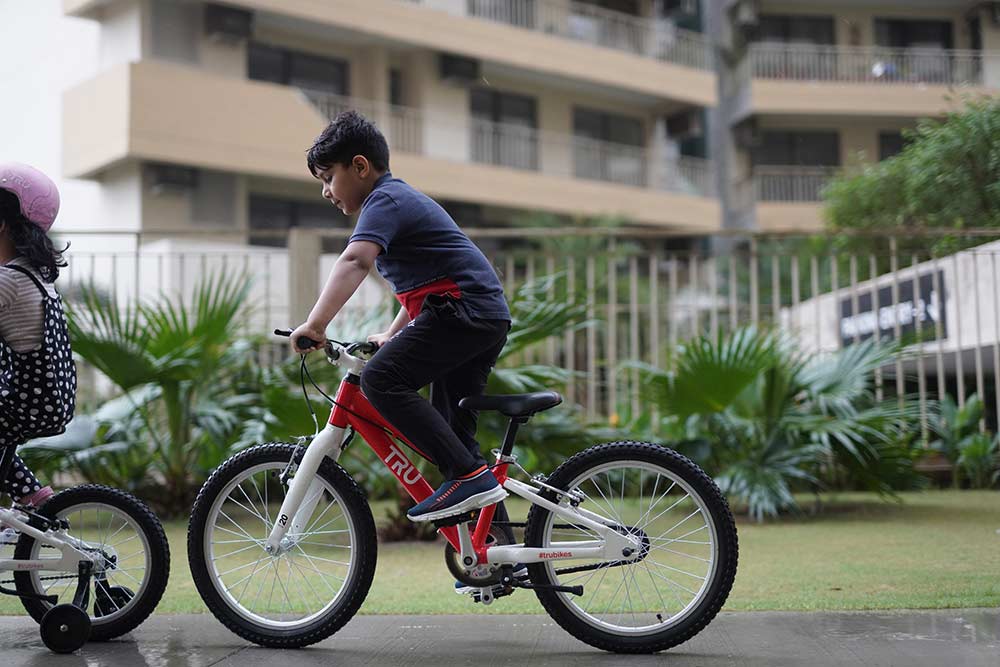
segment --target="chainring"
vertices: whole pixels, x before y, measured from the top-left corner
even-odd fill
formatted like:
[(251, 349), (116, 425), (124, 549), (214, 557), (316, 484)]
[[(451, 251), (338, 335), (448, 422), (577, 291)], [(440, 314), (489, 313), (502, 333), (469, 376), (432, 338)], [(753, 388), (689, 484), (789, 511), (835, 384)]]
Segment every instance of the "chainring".
[[(457, 580), (468, 586), (479, 588), (489, 587), (498, 584), (502, 573), (499, 567), (489, 564), (477, 564), (467, 571), (462, 563), (461, 554), (448, 542), (445, 548), (445, 560), (449, 571)], [(493, 546), (511, 544), (500, 525), (491, 525), (486, 541), (487, 546)], [(474, 524), (470, 524), (470, 531), (474, 528)]]

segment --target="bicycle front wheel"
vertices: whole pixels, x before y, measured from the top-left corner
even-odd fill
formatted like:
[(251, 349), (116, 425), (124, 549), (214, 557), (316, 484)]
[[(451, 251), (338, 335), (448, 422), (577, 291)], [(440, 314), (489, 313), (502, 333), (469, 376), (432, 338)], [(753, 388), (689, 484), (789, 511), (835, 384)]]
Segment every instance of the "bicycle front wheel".
[(356, 613), (367, 594), (374, 575), (377, 548), (375, 524), (363, 491), (339, 465), (326, 458), (317, 471), (318, 486), (314, 492), (315, 508), (300, 532), (288, 531), (279, 554), (270, 555), (263, 549), (288, 488), (278, 478), (293, 457), (295, 446), (282, 443), (271, 443), (247, 449), (222, 464), (205, 483), (194, 505), (188, 532), (188, 558), (195, 585), (210, 611), (231, 631), (251, 642), (270, 647), (301, 647), (320, 641), (336, 632)]
[[(542, 589), (535, 590), (538, 598), (551, 617), (573, 636), (597, 648), (619, 653), (650, 653), (673, 647), (693, 637), (711, 621), (724, 604), (734, 581), (738, 556), (737, 534), (731, 511), (715, 483), (690, 460), (671, 450), (651, 443), (617, 442), (594, 446), (564, 461), (548, 480), (549, 486), (574, 491), (585, 499), (579, 506), (606, 519), (605, 524), (639, 540), (639, 558), (610, 561), (592, 560), (549, 561), (529, 565), (530, 582), (543, 585), (583, 586), (583, 596)], [(536, 504), (529, 512), (525, 533), (525, 545), (554, 551), (571, 542), (602, 540), (595, 531), (572, 523)], [(544, 495), (556, 503), (556, 495), (551, 491)]]

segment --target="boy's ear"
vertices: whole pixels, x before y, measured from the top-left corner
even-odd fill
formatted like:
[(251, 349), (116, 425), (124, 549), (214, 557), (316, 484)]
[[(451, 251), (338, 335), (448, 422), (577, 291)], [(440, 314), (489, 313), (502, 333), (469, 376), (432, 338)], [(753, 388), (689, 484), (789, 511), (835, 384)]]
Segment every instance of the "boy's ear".
[(371, 166), (367, 158), (361, 155), (355, 155), (352, 161), (352, 165), (361, 178), (365, 178), (371, 170)]

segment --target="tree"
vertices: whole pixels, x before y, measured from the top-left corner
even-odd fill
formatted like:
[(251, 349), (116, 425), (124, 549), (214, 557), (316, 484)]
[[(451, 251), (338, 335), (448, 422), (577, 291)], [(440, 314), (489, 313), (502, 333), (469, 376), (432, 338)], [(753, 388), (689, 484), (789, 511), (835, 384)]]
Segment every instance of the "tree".
[[(824, 192), (826, 215), (833, 229), (871, 232), (932, 229), (951, 230), (958, 236), (964, 228), (1000, 228), (1000, 98), (969, 98), (964, 109), (949, 114), (942, 120), (922, 120), (915, 130), (903, 132), (908, 144), (901, 153), (887, 160), (866, 166), (860, 173), (843, 175), (832, 182)], [(900, 250), (907, 252), (926, 252), (927, 244), (923, 238), (899, 234)], [(931, 244), (932, 252), (946, 254), (966, 245), (953, 238), (942, 237)], [(866, 250), (870, 250), (872, 239), (864, 239)]]

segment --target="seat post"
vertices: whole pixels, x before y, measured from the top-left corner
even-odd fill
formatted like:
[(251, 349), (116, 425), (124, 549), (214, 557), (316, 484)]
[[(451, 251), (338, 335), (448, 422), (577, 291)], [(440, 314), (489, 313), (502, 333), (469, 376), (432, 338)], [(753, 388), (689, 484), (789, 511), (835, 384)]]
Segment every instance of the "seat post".
[(527, 417), (512, 417), (508, 425), (501, 448), (501, 456), (509, 456), (512, 451), (518, 430), (520, 425), (526, 423), (528, 419)]

